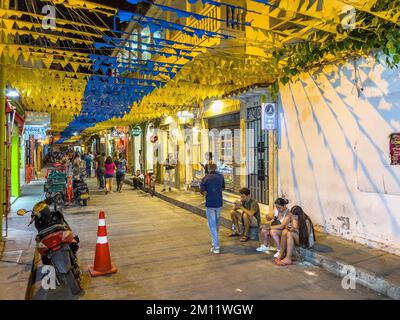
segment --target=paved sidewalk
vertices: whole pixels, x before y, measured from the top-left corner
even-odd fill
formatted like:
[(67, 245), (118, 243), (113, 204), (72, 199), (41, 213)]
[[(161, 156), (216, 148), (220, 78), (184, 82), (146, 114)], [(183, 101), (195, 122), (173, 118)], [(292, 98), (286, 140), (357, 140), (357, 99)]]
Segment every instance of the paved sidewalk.
[(27, 227), (30, 220), (30, 215), (20, 217), (16, 215), (16, 211), (22, 208), (31, 210), (34, 204), (43, 199), (43, 181), (34, 181), (30, 184), (22, 187), (22, 195), (13, 203), (11, 213), (8, 224), (8, 235), (3, 243), (0, 243), (0, 300), (24, 300), (26, 296), (28, 284), (31, 274), (33, 260), (35, 249), (35, 233), (33, 227)]
[[(79, 253), (80, 265), (84, 272), (82, 284), (85, 291), (79, 296), (72, 296), (66, 286), (45, 292), (40, 285), (40, 264), (36, 272), (37, 280), (32, 289), (32, 299), (97, 299), (223, 299), (241, 299), (245, 300), (264, 299), (383, 299), (387, 298), (360, 286), (353, 290), (344, 290), (341, 285), (341, 279), (325, 271), (306, 262), (284, 268), (271, 264), (272, 256), (255, 253), (256, 242), (241, 243), (228, 237), (229, 230), (221, 227), (221, 255), (210, 254), (210, 235), (205, 219), (188, 211), (139, 191), (133, 191), (126, 184), (122, 194), (114, 193), (107, 195), (94, 189), (95, 182), (91, 179), (91, 197), (88, 208), (72, 207), (64, 210), (65, 215), (74, 231), (79, 234), (81, 241)], [(93, 263), (95, 252), (99, 209), (106, 212), (106, 221), (112, 261), (118, 267), (118, 272), (114, 275), (92, 278), (88, 274), (88, 265)]]
[[(300, 248), (301, 255), (306, 261), (322, 267), (328, 271), (338, 276), (346, 275), (348, 271), (355, 273), (358, 283), (387, 296), (394, 299), (400, 299), (400, 257), (383, 251), (369, 248), (353, 242), (319, 232), (316, 233), (317, 242), (313, 249), (306, 249)], [(173, 192), (161, 192), (162, 186), (157, 184), (156, 189), (156, 196), (175, 205), (190, 211), (206, 218), (205, 213), (204, 199), (198, 192), (185, 191), (173, 189)], [(231, 228), (232, 224), (230, 216), (231, 203), (224, 203), (221, 222), (224, 227)], [(131, 180), (127, 179), (126, 182), (131, 184)]]

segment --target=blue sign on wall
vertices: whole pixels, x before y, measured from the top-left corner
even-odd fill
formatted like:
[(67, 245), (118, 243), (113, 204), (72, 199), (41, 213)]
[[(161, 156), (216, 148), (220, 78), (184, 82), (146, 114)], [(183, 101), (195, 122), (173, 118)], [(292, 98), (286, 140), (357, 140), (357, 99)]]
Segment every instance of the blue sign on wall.
[(277, 127), (277, 108), (275, 103), (262, 103), (262, 129), (265, 130), (275, 130)]

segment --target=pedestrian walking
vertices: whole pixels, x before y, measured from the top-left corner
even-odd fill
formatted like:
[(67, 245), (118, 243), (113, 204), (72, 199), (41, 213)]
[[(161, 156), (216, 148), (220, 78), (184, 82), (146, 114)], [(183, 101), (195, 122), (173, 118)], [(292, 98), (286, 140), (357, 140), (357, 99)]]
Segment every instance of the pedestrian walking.
[(115, 171), (116, 167), (115, 164), (110, 156), (109, 155), (106, 159), (105, 164), (105, 177), (106, 191), (105, 194), (112, 193), (113, 177), (114, 179)]
[(79, 153), (77, 152), (76, 152), (73, 158), (72, 164), (73, 166), (73, 176), (78, 175), (80, 174), (80, 170), (82, 162), (82, 160)]
[(200, 189), (201, 194), (205, 196), (206, 200), (206, 213), (209, 227), (212, 239), (212, 246), (210, 251), (216, 254), (220, 254), (220, 246), (219, 242), (218, 235), (220, 220), (220, 216), (223, 203), (222, 191), (225, 187), (225, 181), (223, 176), (216, 171), (217, 167), (215, 163), (211, 163), (209, 166), (209, 173), (203, 178), (201, 182)]
[(127, 169), (127, 162), (124, 158), (123, 152), (119, 154), (119, 159), (115, 161), (116, 169), (117, 188), (117, 192), (121, 193), (122, 191), (123, 184), (125, 177), (125, 176)]
[(165, 170), (164, 181), (164, 188), (161, 192), (165, 192), (167, 187), (167, 183), (169, 180), (169, 191), (172, 191), (172, 182), (175, 172), (176, 165), (176, 161), (173, 157), (173, 153), (169, 153), (167, 158), (165, 161), (164, 166)]
[(91, 171), (93, 159), (93, 157), (92, 157), (90, 152), (88, 152), (85, 157), (84, 160), (86, 165), (86, 169), (87, 177), (90, 178), (91, 178)]
[(95, 159), (96, 165), (96, 172), (99, 183), (99, 189), (102, 190), (105, 188), (105, 182), (104, 178), (105, 168), (105, 153), (101, 153), (103, 154), (99, 154)]

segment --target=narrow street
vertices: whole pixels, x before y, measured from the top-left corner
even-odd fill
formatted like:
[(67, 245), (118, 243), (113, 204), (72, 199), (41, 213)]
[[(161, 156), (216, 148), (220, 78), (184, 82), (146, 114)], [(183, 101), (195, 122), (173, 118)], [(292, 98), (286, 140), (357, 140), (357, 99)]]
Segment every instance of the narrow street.
[[(253, 241), (243, 244), (228, 237), (230, 231), (222, 226), (220, 233), (222, 248), (220, 256), (209, 253), (210, 239), (207, 220), (140, 191), (134, 191), (126, 184), (123, 192), (105, 195), (93, 189), (89, 207), (81, 208), (71, 208), (64, 210), (66, 217), (81, 239), (81, 246), (79, 254), (81, 267), (84, 273), (83, 282), (84, 293), (77, 297), (72, 296), (67, 287), (46, 291), (40, 287), (40, 267), (37, 271), (37, 278), (32, 299), (190, 299), (380, 299), (385, 298), (374, 292), (358, 285), (356, 290), (344, 290), (341, 286), (341, 279), (319, 268), (306, 263), (285, 267), (278, 267), (272, 263), (272, 257), (255, 251), (259, 242)], [(118, 272), (110, 276), (91, 278), (86, 267), (93, 262), (96, 243), (99, 210), (105, 210), (112, 262), (118, 267)], [(94, 179), (89, 180), (93, 188)]]
[[(201, 300), (211, 311), (216, 300), (258, 305), (258, 300), (274, 300), (273, 309), (279, 300), (307, 300), (325, 300), (400, 300), (400, 0), (272, 0), (0, 0), (0, 300), (9, 300), (115, 300), (131, 300), (129, 304), (143, 307), (141, 316), (168, 315), (169, 307), (157, 309), (153, 301)], [(154, 308), (143, 312), (147, 300)]]

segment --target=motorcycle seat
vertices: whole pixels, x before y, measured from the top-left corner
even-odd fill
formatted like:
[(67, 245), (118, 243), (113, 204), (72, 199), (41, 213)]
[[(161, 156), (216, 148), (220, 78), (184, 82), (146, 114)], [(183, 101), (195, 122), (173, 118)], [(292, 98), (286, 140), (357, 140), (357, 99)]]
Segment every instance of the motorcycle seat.
[(60, 224), (54, 224), (40, 231), (37, 235), (38, 239), (43, 238), (49, 234), (54, 232), (57, 231), (63, 231), (68, 229), (66, 225)]

